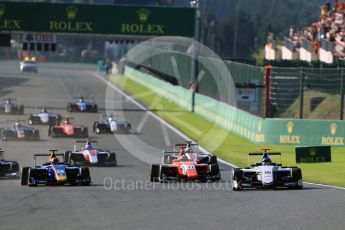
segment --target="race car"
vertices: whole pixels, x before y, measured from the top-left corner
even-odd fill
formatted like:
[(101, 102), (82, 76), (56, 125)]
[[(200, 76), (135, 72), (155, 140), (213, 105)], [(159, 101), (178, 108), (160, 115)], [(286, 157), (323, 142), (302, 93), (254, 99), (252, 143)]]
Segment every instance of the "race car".
[(64, 120), (58, 125), (49, 125), (48, 131), (48, 135), (54, 138), (59, 137), (63, 137), (82, 138), (87, 138), (88, 136), (88, 128), (80, 125), (76, 125), (71, 122), (72, 117), (64, 117)]
[(83, 97), (79, 97), (81, 98), (75, 99), (67, 104), (67, 111), (70, 112), (96, 112), (97, 114), (98, 108), (97, 104), (91, 102)]
[(4, 159), (4, 150), (0, 149), (0, 179), (6, 178), (7, 179), (14, 178), (18, 178), (19, 176), (19, 163), (15, 161), (9, 161)]
[(38, 125), (36, 124), (50, 125), (59, 124), (61, 120), (61, 116), (60, 114), (56, 114), (49, 112), (48, 111), (46, 107), (43, 107), (40, 113), (30, 114), (28, 121), (30, 125)]
[(20, 123), (20, 122), (24, 120), (16, 120), (12, 127), (6, 128), (0, 128), (1, 134), (1, 139), (4, 141), (15, 140), (22, 141), (20, 140), (31, 141), (36, 141), (40, 140), (40, 137), (39, 130), (34, 128), (25, 126)]
[(114, 117), (111, 115), (104, 119), (102, 114), (102, 117), (100, 121), (95, 121), (93, 125), (93, 132), (97, 133), (95, 134), (106, 133), (130, 133), (131, 125), (130, 123), (124, 120), (118, 120), (116, 116)]
[[(72, 151), (66, 151), (65, 154), (65, 161), (73, 165), (77, 165), (100, 166), (116, 166), (117, 164), (116, 157), (116, 153), (105, 150), (102, 150), (92, 145), (92, 143), (96, 143), (98, 142), (93, 140), (87, 139), (89, 140), (77, 140), (75, 141), (74, 150)], [(77, 147), (77, 143), (85, 143), (84, 147), (78, 149)]]
[(303, 187), (302, 173), (300, 168), (296, 167), (283, 167), (281, 163), (273, 163), (269, 156), (270, 155), (277, 155), (281, 156), (281, 152), (268, 152), (269, 148), (264, 148), (262, 152), (254, 152), (248, 154), (248, 164), (249, 162), (249, 156), (258, 156), (262, 155), (262, 160), (261, 162), (250, 165), (250, 167), (242, 168), (233, 168), (232, 174), (233, 176), (233, 187), (232, 185), (234, 191), (240, 191), (245, 188), (283, 188), (298, 189), (302, 189)]
[[(85, 167), (72, 166), (64, 162), (60, 162), (60, 159), (57, 157), (63, 158), (64, 154), (58, 154), (56, 149), (48, 150), (52, 153), (48, 154), (34, 154), (34, 163), (33, 167), (22, 167), (21, 185), (27, 185), (33, 187), (40, 185), (80, 185), (85, 186), (90, 185), (91, 181), (90, 173), (89, 168)], [(41, 156), (49, 158), (49, 161), (39, 166), (36, 164), (37, 157), (41, 157)]]
[(26, 57), (23, 61), (20, 62), (20, 71), (23, 72), (32, 72), (37, 73), (38, 71), (38, 64), (35, 57), (31, 57), (33, 58)]
[(188, 140), (187, 143), (179, 144), (175, 144), (173, 150), (163, 151), (162, 164), (152, 164), (150, 171), (150, 182), (184, 181), (212, 182), (220, 180), (220, 172), (216, 155), (202, 154), (199, 150), (199, 145)]
[(24, 106), (22, 105), (18, 105), (12, 102), (16, 99), (7, 98), (6, 101), (0, 104), (0, 114), (24, 114)]

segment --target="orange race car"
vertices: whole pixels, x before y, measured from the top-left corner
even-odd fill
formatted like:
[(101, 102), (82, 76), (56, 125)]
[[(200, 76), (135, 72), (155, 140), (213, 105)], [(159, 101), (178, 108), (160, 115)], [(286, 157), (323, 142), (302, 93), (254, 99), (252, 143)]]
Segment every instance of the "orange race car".
[(198, 182), (218, 181), (220, 178), (219, 165), (218, 167), (217, 157), (213, 155), (205, 154), (200, 153), (198, 144), (189, 141), (184, 144), (175, 144), (173, 151), (164, 151), (163, 164), (152, 164), (150, 172), (150, 180), (153, 182), (182, 181), (200, 181)]
[(49, 126), (48, 131), (48, 135), (54, 138), (57, 137), (64, 137), (83, 138), (87, 138), (88, 136), (88, 128), (80, 125), (76, 125), (71, 122), (72, 117), (64, 117), (64, 122), (63, 120), (60, 124), (52, 126)]

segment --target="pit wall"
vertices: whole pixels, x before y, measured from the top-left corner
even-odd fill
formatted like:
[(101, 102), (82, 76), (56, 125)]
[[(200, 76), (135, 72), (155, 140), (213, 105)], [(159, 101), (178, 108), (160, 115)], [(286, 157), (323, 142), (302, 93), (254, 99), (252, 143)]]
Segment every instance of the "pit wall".
[[(327, 120), (273, 119), (263, 119), (212, 98), (196, 93), (195, 96), (195, 113), (229, 131), (245, 138), (255, 143), (270, 144), (313, 145), (323, 145), (344, 146), (345, 128), (345, 122), (338, 120)], [(126, 67), (125, 74), (130, 79), (146, 87), (171, 102), (172, 102), (189, 111), (191, 110), (192, 92), (180, 86), (176, 86), (158, 79), (146, 73), (141, 72), (130, 67)]]

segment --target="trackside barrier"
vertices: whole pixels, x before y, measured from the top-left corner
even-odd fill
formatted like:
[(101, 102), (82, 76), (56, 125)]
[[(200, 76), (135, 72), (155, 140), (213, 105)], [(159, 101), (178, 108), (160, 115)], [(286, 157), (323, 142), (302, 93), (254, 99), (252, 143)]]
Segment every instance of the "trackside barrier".
[[(218, 101), (214, 99), (200, 94), (195, 94), (195, 113), (216, 124), (225, 129), (256, 143), (269, 144), (288, 144), (300, 146), (303, 145), (319, 145), (324, 146), (328, 145), (335, 146), (345, 146), (345, 122), (340, 120), (329, 120), (285, 119), (263, 119), (238, 109), (232, 106)], [(146, 87), (159, 95), (189, 111), (191, 107), (191, 98), (192, 96), (190, 91), (179, 86), (175, 86), (155, 78), (148, 74), (139, 71), (127, 66), (125, 74), (129, 78)]]
[[(264, 140), (261, 133), (262, 119), (238, 109), (234, 107), (206, 96), (199, 94), (195, 94), (195, 113), (203, 117), (208, 120), (213, 122), (227, 130), (231, 131), (248, 139), (255, 142), (263, 142)], [(148, 88), (168, 100), (175, 103), (190, 112), (192, 95), (191, 91), (179, 86), (175, 86), (155, 78), (148, 74), (139, 71), (129, 67), (126, 67), (125, 75), (129, 78)]]

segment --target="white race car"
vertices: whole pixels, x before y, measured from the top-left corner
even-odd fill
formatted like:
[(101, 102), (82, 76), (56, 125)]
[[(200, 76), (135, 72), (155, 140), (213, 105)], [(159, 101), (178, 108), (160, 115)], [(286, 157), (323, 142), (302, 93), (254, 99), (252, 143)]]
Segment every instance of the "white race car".
[(273, 163), (269, 157), (269, 155), (278, 155), (282, 156), (280, 152), (266, 152), (270, 149), (263, 149), (262, 148), (263, 152), (248, 153), (248, 157), (253, 156), (262, 155), (262, 162), (253, 164), (249, 167), (243, 168), (233, 168), (232, 174), (233, 176), (233, 184), (232, 186), (234, 191), (240, 191), (244, 188), (283, 188), (298, 189), (302, 189), (303, 187), (302, 173), (300, 168), (296, 167), (284, 167), (279, 163)]
[(29, 59), (27, 56), (23, 61), (20, 62), (20, 71), (23, 72), (33, 72), (37, 73), (38, 71), (38, 65), (36, 59), (34, 58)]
[(43, 108), (40, 113), (38, 113), (30, 114), (28, 121), (30, 125), (35, 125), (39, 124), (48, 125), (52, 125), (59, 124), (61, 120), (61, 115), (59, 114), (55, 114), (48, 111), (46, 107), (43, 107)]

